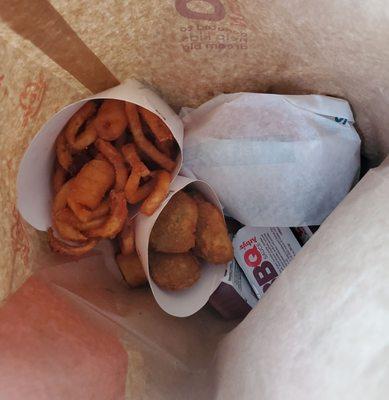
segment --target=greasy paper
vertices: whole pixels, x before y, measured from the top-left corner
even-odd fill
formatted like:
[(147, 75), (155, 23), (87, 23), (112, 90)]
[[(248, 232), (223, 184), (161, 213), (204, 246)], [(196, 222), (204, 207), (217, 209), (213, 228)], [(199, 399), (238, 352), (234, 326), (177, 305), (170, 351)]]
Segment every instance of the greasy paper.
[(151, 289), (156, 300), (163, 310), (172, 315), (179, 317), (186, 317), (195, 313), (204, 306), (213, 292), (219, 285), (224, 275), (226, 269), (226, 265), (212, 265), (200, 260), (201, 270), (201, 275), (199, 280), (191, 287), (183, 290), (175, 291), (170, 291), (159, 288), (150, 277), (148, 257), (149, 238), (153, 227), (160, 213), (174, 195), (176, 193), (189, 185), (203, 194), (206, 199), (222, 210), (220, 202), (210, 186), (203, 182), (196, 180), (186, 178), (178, 175), (175, 180), (171, 183), (168, 196), (156, 211), (151, 216), (147, 216), (140, 214), (135, 218), (135, 238), (137, 251), (149, 282)]
[(104, 99), (111, 98), (135, 103), (157, 114), (164, 121), (171, 131), (178, 144), (180, 152), (177, 158), (177, 164), (175, 169), (172, 173), (173, 177), (177, 175), (182, 163), (182, 151), (183, 131), (182, 122), (170, 107), (148, 87), (134, 80), (128, 80), (120, 85), (69, 105), (58, 112), (50, 119), (46, 123), (36, 135), (30, 144), (21, 162), (17, 180), (18, 202), (18, 208), (24, 219), (37, 229), (46, 231), (51, 225), (51, 204), (53, 196), (51, 185), (51, 180), (55, 154), (54, 143), (58, 135), (69, 119), (83, 104), (92, 99)]
[(352, 187), (359, 175), (360, 161), (360, 139), (352, 125), (354, 121), (348, 102), (342, 100), (323, 96), (290, 96), (252, 93), (237, 93), (218, 96), (183, 117), (185, 131), (184, 148), (184, 174), (207, 181), (215, 190), (225, 208), (225, 212), (245, 225), (265, 227), (283, 227), (313, 225), (320, 225)]

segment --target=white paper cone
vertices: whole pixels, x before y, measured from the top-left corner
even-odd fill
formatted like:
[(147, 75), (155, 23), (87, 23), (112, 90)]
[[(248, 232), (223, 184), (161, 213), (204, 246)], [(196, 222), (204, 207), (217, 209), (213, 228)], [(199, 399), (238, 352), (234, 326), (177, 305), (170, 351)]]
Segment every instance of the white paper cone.
[(172, 174), (173, 178), (179, 173), (182, 163), (183, 126), (180, 119), (170, 107), (154, 92), (136, 80), (129, 80), (117, 86), (67, 106), (55, 114), (41, 129), (34, 138), (23, 157), (20, 166), (17, 179), (17, 203), (19, 211), (25, 220), (38, 230), (47, 230), (51, 225), (51, 204), (53, 196), (51, 185), (51, 180), (55, 155), (54, 143), (57, 137), (71, 116), (88, 101), (92, 99), (116, 99), (134, 103), (147, 109), (161, 117), (171, 131), (180, 148), (176, 167)]
[(153, 227), (159, 215), (175, 193), (190, 185), (204, 195), (206, 199), (216, 206), (222, 211), (222, 207), (215, 193), (209, 185), (202, 181), (187, 178), (178, 175), (171, 185), (169, 195), (152, 216), (148, 217), (139, 213), (135, 220), (135, 233), (136, 247), (155, 299), (164, 311), (176, 317), (186, 317), (192, 315), (204, 306), (213, 292), (219, 285), (224, 275), (226, 265), (211, 265), (199, 259), (201, 263), (201, 277), (192, 287), (178, 291), (170, 291), (159, 288), (150, 277), (148, 259), (148, 254), (149, 238)]

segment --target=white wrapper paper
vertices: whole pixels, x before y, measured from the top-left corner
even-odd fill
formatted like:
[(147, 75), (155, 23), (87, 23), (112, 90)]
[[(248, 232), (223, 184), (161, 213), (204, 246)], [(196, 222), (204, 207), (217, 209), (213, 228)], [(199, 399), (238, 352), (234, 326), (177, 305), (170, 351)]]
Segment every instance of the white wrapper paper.
[(155, 93), (136, 80), (129, 80), (117, 86), (67, 106), (55, 114), (41, 129), (34, 138), (23, 157), (19, 170), (17, 180), (18, 209), (25, 220), (38, 230), (47, 230), (51, 225), (51, 204), (53, 195), (51, 185), (51, 180), (55, 155), (54, 143), (56, 138), (71, 116), (88, 101), (92, 99), (116, 99), (134, 103), (143, 107), (157, 114), (164, 121), (171, 131), (178, 144), (180, 149), (177, 161), (177, 166), (171, 175), (176, 176), (181, 167), (182, 159), (183, 126), (181, 121), (171, 108)]
[(152, 291), (156, 300), (164, 311), (174, 316), (181, 317), (186, 317), (192, 315), (204, 306), (213, 292), (219, 285), (225, 273), (226, 265), (212, 265), (200, 260), (201, 264), (201, 277), (193, 286), (187, 289), (176, 291), (169, 291), (159, 288), (151, 279), (149, 271), (148, 254), (149, 238), (153, 227), (160, 213), (170, 200), (174, 194), (190, 185), (204, 195), (206, 199), (222, 210), (221, 204), (213, 190), (204, 182), (187, 178), (178, 175), (171, 185), (169, 195), (151, 217), (140, 214), (136, 217), (135, 232), (136, 247), (150, 285)]
[(354, 121), (348, 102), (335, 98), (316, 95), (298, 96), (246, 93), (237, 93), (218, 96), (191, 112), (187, 109), (182, 113), (185, 131), (184, 150), (184, 174), (207, 181), (214, 189), (225, 207), (225, 212), (245, 224), (252, 226), (276, 227), (319, 225), (345, 196), (351, 188), (359, 174), (360, 140), (352, 125)]

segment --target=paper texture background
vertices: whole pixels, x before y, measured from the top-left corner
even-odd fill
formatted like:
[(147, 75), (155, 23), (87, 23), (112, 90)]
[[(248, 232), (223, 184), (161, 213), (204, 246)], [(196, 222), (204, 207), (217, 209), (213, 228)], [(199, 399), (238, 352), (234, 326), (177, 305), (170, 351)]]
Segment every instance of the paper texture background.
[[(177, 319), (162, 313), (148, 292), (128, 290), (98, 261), (69, 264), (49, 254), (44, 237), (23, 223), (15, 207), (15, 185), (19, 162), (30, 140), (48, 118), (64, 106), (132, 77), (153, 85), (177, 111), (181, 106), (196, 107), (221, 92), (251, 91), (296, 94), (319, 93), (346, 98), (352, 105), (364, 153), (370, 164), (378, 164), (389, 151), (389, 97), (389, 32), (386, 0), (359, 1), (331, 0), (321, 3), (305, 0), (267, 2), (263, 0), (147, 1), (36, 0), (3, 1), (0, 11), (0, 88), (1, 232), (0, 299), (15, 291), (36, 269), (42, 271), (0, 309), (1, 389), (8, 399), (67, 399), (71, 398), (122, 399), (125, 392), (128, 399), (208, 399), (297, 398), (387, 399), (387, 366), (388, 298), (386, 294), (388, 255), (385, 245), (388, 241), (388, 169), (371, 172), (307, 245), (240, 327), (219, 341), (233, 326), (206, 309), (187, 319)], [(50, 305), (64, 311), (62, 317)], [(111, 370), (105, 369), (109, 359)]]

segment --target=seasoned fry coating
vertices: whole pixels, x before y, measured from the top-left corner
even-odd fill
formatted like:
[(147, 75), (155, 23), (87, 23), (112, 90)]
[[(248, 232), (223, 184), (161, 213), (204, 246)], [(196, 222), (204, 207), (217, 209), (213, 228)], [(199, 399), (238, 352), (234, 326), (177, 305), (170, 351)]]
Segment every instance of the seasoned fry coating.
[(127, 204), (125, 197), (124, 192), (119, 192), (111, 191), (110, 196), (110, 215), (106, 219), (103, 225), (85, 232), (88, 237), (114, 238), (122, 229), (126, 221), (128, 213)]
[(151, 179), (141, 186), (140, 185), (141, 176), (135, 172), (132, 172), (129, 177), (125, 187), (125, 192), (126, 198), (129, 204), (135, 204), (143, 200), (151, 194), (154, 188), (155, 184), (155, 178)]
[(77, 219), (71, 210), (67, 208), (65, 208), (52, 215), (53, 225), (57, 232), (63, 239), (75, 242), (84, 242), (88, 240), (88, 238), (80, 232), (80, 230), (76, 227), (74, 223), (75, 223)]
[(74, 178), (66, 182), (61, 188), (55, 196), (53, 202), (52, 208), (52, 212), (55, 213), (62, 209), (66, 208), (68, 196), (70, 192), (72, 182), (73, 182)]
[(128, 169), (125, 164), (124, 159), (121, 153), (110, 143), (101, 139), (96, 139), (96, 147), (113, 166), (115, 170), (115, 190), (119, 191), (123, 190), (127, 181), (128, 175)]
[(124, 102), (119, 100), (107, 99), (103, 103), (98, 111), (97, 115), (93, 123), (97, 131), (98, 136), (102, 139), (108, 141), (112, 141), (118, 139), (123, 133), (127, 125), (127, 120), (126, 115), (124, 109)]
[(135, 250), (135, 235), (134, 222), (127, 219), (127, 220), (122, 231), (120, 232), (119, 237), (119, 242), (121, 253), (124, 255), (128, 255), (134, 252)]
[(130, 287), (134, 288), (145, 285), (148, 282), (144, 271), (139, 258), (136, 252), (134, 252), (128, 255), (118, 254), (116, 257), (116, 261), (123, 276), (126, 281)]
[(180, 290), (192, 286), (200, 277), (201, 272), (199, 264), (195, 256), (189, 253), (172, 254), (160, 253), (155, 253), (151, 252), (149, 256), (150, 274), (153, 280), (160, 288), (168, 290)]
[(82, 106), (69, 120), (64, 129), (64, 134), (69, 145), (73, 149), (77, 151), (83, 150), (85, 148), (95, 141), (97, 134), (95, 129), (92, 124), (88, 124), (84, 131), (78, 134), (81, 127), (86, 121), (89, 118), (94, 115), (96, 111), (96, 107), (95, 102), (89, 101)]
[(148, 197), (144, 201), (140, 209), (140, 212), (146, 215), (152, 215), (166, 197), (168, 193), (171, 177), (167, 171), (163, 170), (157, 170), (155, 178), (155, 185), (152, 191)]
[[(159, 116), (135, 104), (115, 99), (98, 99), (85, 102), (69, 119), (56, 140), (55, 147), (56, 157), (52, 175), (53, 201), (51, 212), (52, 226), (48, 232), (49, 245), (54, 251), (67, 255), (80, 256), (93, 248), (100, 239), (105, 238), (113, 239), (118, 236), (121, 253), (118, 263), (127, 262), (125, 257), (131, 255), (130, 263), (140, 263), (136, 260), (134, 224), (128, 218), (128, 204), (137, 206), (130, 209), (151, 216), (165, 199), (168, 193), (172, 176), (171, 172), (176, 168), (176, 160), (179, 148), (170, 129)], [(174, 242), (179, 235), (183, 242), (178, 249), (173, 246), (175, 253), (187, 251), (195, 245), (194, 230), (196, 223), (192, 218), (189, 222), (182, 211), (183, 222), (180, 227), (181, 231), (174, 235)], [(186, 202), (191, 202), (197, 207), (195, 202), (189, 198)], [(161, 242), (166, 240), (160, 232)]]
[(229, 237), (225, 222), (223, 216), (217, 207), (207, 201), (203, 201), (201, 196), (195, 196), (195, 201), (197, 202), (199, 213), (196, 234), (196, 240), (195, 253), (208, 262), (214, 264), (223, 264), (233, 259), (233, 250), (231, 241)]
[(74, 256), (80, 256), (85, 254), (91, 250), (95, 247), (98, 241), (94, 239), (91, 239), (78, 246), (73, 246), (63, 242), (58, 239), (54, 236), (53, 230), (49, 227), (48, 234), (48, 240), (50, 248), (55, 252), (65, 255)]
[(121, 150), (126, 161), (130, 164), (132, 171), (140, 175), (141, 177), (145, 177), (149, 175), (150, 171), (144, 163), (140, 159), (135, 146), (133, 143), (123, 146)]
[(71, 167), (73, 160), (70, 148), (68, 144), (64, 135), (64, 134), (63, 130), (57, 137), (55, 143), (56, 154), (58, 162), (66, 171), (69, 171), (70, 167)]
[(155, 161), (158, 164), (165, 169), (170, 172), (175, 168), (175, 162), (167, 156), (161, 152), (146, 138), (142, 129), (137, 107), (135, 104), (129, 103), (125, 103), (125, 108), (129, 124), (133, 137), (135, 143), (139, 148), (142, 151)]
[(153, 227), (150, 238), (150, 245), (153, 250), (161, 252), (172, 253), (183, 253), (188, 251), (195, 246), (195, 234), (198, 217), (198, 208), (196, 202), (189, 195), (182, 191), (174, 195), (162, 211)]
[(162, 120), (162, 119), (152, 112), (138, 105), (138, 110), (144, 120), (147, 124), (154, 135), (159, 142), (162, 142), (168, 140), (172, 140), (173, 136), (170, 130), (167, 126)]
[[(85, 222), (80, 221), (72, 211), (68, 208), (64, 208), (53, 215), (53, 221), (56, 221), (55, 228), (59, 223), (69, 225), (74, 229), (81, 231), (85, 231), (99, 227), (105, 222), (107, 218), (105, 215), (94, 218), (89, 221)], [(57, 231), (63, 238), (74, 241), (78, 241), (77, 240), (69, 238), (61, 234), (58, 228)]]
[(92, 210), (98, 207), (102, 200), (105, 193), (110, 189), (114, 182), (115, 176), (114, 170), (111, 164), (105, 161), (99, 160), (90, 160), (81, 170), (73, 180), (67, 199), (68, 205), (80, 220), (85, 222), (92, 219)]
[(67, 175), (67, 171), (58, 163), (56, 163), (56, 164), (52, 180), (53, 190), (55, 196), (60, 190), (66, 181)]

